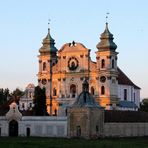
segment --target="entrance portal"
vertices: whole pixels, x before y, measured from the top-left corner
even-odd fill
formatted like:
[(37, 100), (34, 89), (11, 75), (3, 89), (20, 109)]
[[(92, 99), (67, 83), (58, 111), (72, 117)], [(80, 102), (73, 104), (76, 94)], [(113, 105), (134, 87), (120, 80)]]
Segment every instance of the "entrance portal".
[(18, 122), (14, 120), (13, 120), (9, 122), (9, 135), (10, 137), (14, 137), (18, 136)]

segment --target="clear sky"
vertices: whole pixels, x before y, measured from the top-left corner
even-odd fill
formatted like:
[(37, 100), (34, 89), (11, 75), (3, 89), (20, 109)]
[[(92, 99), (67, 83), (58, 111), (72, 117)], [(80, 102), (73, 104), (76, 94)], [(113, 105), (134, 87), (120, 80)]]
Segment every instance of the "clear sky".
[(110, 12), (108, 20), (110, 30), (114, 35), (114, 40), (118, 47), (117, 50), (119, 52), (118, 59), (118, 65), (133, 82), (141, 88), (141, 98), (148, 97), (148, 0), (1, 0), (0, 5), (0, 81), (0, 87), (5, 88), (7, 87), (13, 90), (18, 87), (24, 90), (28, 83), (33, 83), (37, 86), (38, 60), (37, 56), (39, 48), (41, 47), (42, 39), (47, 35), (48, 19), (51, 19), (50, 27), (52, 36), (56, 42), (56, 47), (59, 49), (65, 43), (73, 41), (80, 42), (84, 44), (87, 48), (92, 49), (92, 59), (95, 60), (96, 45), (99, 41), (100, 34), (104, 31), (106, 19), (105, 18), (107, 12)]

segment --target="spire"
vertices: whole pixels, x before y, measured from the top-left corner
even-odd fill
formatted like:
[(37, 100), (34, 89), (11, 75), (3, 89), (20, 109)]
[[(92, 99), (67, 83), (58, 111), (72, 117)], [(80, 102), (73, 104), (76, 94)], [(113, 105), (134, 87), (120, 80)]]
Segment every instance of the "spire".
[(51, 37), (50, 33), (50, 29), (49, 24), (50, 24), (48, 21), (48, 31), (47, 35), (43, 40), (42, 44), (43, 44), (41, 48), (39, 50), (40, 53), (51, 53), (56, 54), (57, 50), (58, 49), (54, 46), (55, 44), (55, 40)]
[(101, 35), (100, 40), (101, 40), (97, 45), (96, 47), (100, 50), (98, 51), (104, 51), (108, 50), (115, 51), (117, 47), (117, 46), (113, 41), (114, 37), (113, 39), (113, 34), (111, 33), (110, 32), (108, 28), (108, 23), (106, 22), (105, 30), (104, 31)]

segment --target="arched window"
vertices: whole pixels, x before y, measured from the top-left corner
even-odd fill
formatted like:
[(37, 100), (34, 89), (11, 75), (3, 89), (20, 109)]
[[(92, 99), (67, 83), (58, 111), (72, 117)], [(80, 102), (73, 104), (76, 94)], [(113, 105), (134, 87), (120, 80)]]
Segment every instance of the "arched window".
[(124, 100), (127, 100), (127, 89), (124, 89)]
[(101, 61), (101, 68), (105, 68), (105, 60), (103, 58)]
[(101, 95), (104, 95), (105, 93), (105, 87), (103, 86), (101, 86)]
[(94, 87), (92, 85), (91, 90), (91, 94), (94, 95), (95, 93)]
[(46, 62), (43, 62), (43, 71), (47, 70), (46, 69)]
[(25, 108), (25, 104), (23, 102), (22, 104), (22, 108), (24, 109)]
[(55, 87), (53, 90), (53, 96), (56, 96), (57, 95), (57, 91)]
[(65, 114), (67, 117), (67, 109), (66, 107)]
[(72, 99), (73, 98), (75, 98), (76, 94), (76, 85), (72, 84), (70, 87), (70, 91)]
[(32, 92), (29, 92), (29, 98), (32, 98)]
[(114, 70), (115, 66), (115, 62), (113, 58), (112, 63), (112, 67)]
[(54, 112), (55, 116), (57, 116), (57, 109), (55, 109)]

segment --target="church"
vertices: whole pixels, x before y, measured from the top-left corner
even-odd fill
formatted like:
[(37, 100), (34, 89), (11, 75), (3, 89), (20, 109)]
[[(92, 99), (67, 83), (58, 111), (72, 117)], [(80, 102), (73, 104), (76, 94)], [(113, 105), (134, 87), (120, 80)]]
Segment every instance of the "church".
[(143, 112), (139, 112), (140, 92), (140, 88), (132, 82), (120, 68), (117, 64), (118, 58), (117, 46), (113, 40), (113, 35), (108, 28), (108, 23), (106, 23), (105, 29), (100, 38), (96, 46), (97, 49), (95, 62), (91, 60), (90, 49), (86, 47), (81, 43), (73, 41), (65, 44), (58, 50), (55, 46), (55, 41), (51, 36), (49, 28), (46, 37), (43, 39), (42, 46), (39, 50), (38, 60), (39, 62), (39, 70), (37, 75), (38, 79), (38, 85), (46, 90), (46, 104), (49, 115), (43, 116), (39, 116), (32, 114), (27, 114), (28, 111), (32, 111), (34, 107), (34, 93), (35, 87), (33, 84), (29, 84), (26, 88), (24, 95), (19, 99), (19, 106), (15, 101), (10, 104), (8, 110), (8, 103), (5, 113), (2, 107), (0, 111), (0, 136), (16, 136), (27, 137), (31, 136), (44, 137), (60, 137), (71, 138), (76, 137), (90, 139), (96, 139), (100, 137), (125, 137), (148, 136), (148, 114)]
[(91, 50), (81, 43), (73, 41), (70, 43), (66, 43), (58, 50), (55, 45), (55, 40), (51, 37), (50, 28), (48, 28), (47, 36), (43, 39), (42, 46), (39, 50), (38, 60), (39, 64), (39, 70), (37, 75), (38, 79), (38, 86), (46, 88), (46, 101), (48, 113), (51, 115), (62, 115), (66, 114), (66, 110), (68, 106), (72, 105), (76, 100), (77, 96), (82, 92), (82, 84), (85, 78), (88, 80), (89, 86), (89, 91), (99, 105), (103, 107), (107, 110), (138, 110), (139, 106), (140, 98), (140, 88), (131, 81), (126, 75), (119, 67), (117, 63), (118, 59), (117, 45), (113, 42), (113, 34), (109, 30), (108, 23), (106, 23), (104, 32), (102, 33), (98, 42), (96, 46), (97, 50), (96, 55), (96, 61), (92, 61), (90, 52)]

